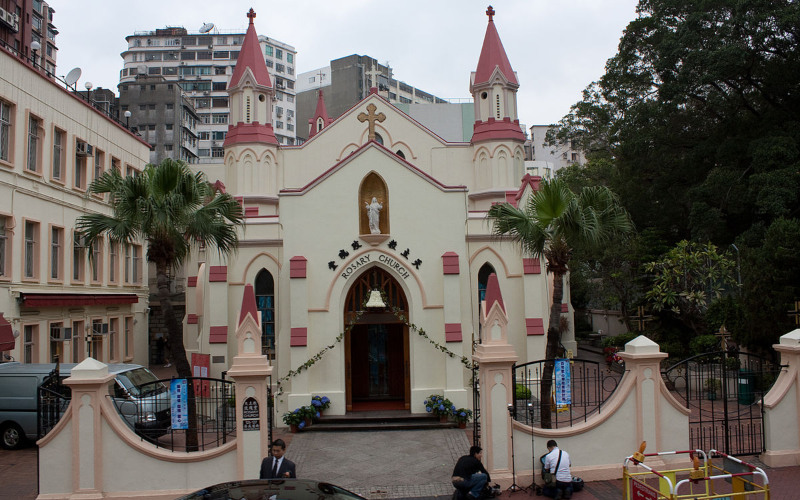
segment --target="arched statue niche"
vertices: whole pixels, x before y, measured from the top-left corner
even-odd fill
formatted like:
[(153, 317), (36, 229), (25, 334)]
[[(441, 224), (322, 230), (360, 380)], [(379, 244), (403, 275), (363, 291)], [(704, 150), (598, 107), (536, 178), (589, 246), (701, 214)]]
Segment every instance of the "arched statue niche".
[(376, 172), (371, 172), (362, 181), (359, 190), (358, 205), (359, 203), (359, 234), (363, 235), (378, 234), (389, 234), (390, 230), (389, 219), (390, 213), (389, 208), (388, 189), (382, 178)]

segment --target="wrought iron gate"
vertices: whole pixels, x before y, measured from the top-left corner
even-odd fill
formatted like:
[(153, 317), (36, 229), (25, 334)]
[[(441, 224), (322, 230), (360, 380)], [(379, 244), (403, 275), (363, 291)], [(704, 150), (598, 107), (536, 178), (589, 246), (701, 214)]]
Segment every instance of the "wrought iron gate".
[(679, 362), (662, 371), (662, 376), (668, 388), (677, 399), (689, 408), (690, 445), (692, 449), (717, 449), (731, 455), (756, 455), (764, 452), (764, 441), (763, 398), (774, 382), (780, 372), (781, 366), (768, 359), (753, 354), (720, 351), (701, 354)]
[(60, 420), (69, 405), (71, 398), (71, 389), (67, 386), (63, 384), (63, 380), (69, 375), (59, 373), (59, 369), (57, 366), (48, 376), (44, 378), (42, 384), (38, 387), (37, 394), (37, 434), (40, 439), (46, 435)]
[(479, 375), (479, 368), (475, 365), (472, 369), (473, 400), (473, 420), (474, 424), (473, 429), (473, 445), (480, 445), (481, 423), (480, 398)]

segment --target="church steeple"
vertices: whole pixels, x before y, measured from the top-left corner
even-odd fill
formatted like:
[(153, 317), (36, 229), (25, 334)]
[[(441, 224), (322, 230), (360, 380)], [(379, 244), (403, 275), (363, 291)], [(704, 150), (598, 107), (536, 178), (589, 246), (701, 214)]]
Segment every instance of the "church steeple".
[(477, 68), (471, 75), (470, 90), (473, 95), (476, 120), (472, 139), (472, 143), (488, 140), (502, 140), (506, 139), (524, 141), (524, 134), (519, 125), (517, 110), (517, 92), (519, 85), (516, 74), (512, 68), (493, 21), (495, 11), (490, 5), (486, 12), (489, 19)]
[(318, 92), (318, 99), (315, 113), (312, 118), (309, 119), (309, 139), (316, 135), (318, 133), (334, 120), (328, 116), (323, 96), (323, 90), (320, 88)]
[(229, 129), (224, 143), (225, 147), (239, 143), (257, 143), (278, 144), (272, 125), (272, 104), (274, 89), (258, 39), (254, 24), (255, 12), (252, 8), (248, 11), (249, 24), (234, 71), (228, 86), (231, 113)]

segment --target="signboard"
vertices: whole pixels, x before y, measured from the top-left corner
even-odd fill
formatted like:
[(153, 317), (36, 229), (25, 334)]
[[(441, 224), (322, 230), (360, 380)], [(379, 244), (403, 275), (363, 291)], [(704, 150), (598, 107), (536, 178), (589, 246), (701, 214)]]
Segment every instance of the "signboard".
[(188, 384), (186, 379), (172, 379), (170, 385), (171, 425), (172, 429), (188, 429)]
[(645, 485), (636, 480), (631, 478), (630, 482), (631, 490), (631, 500), (658, 500), (658, 493)]
[(258, 420), (243, 420), (243, 431), (256, 431), (260, 430), (260, 421)]
[(243, 419), (256, 419), (260, 418), (259, 405), (256, 399), (252, 397), (248, 397), (243, 401), (242, 416)]
[(556, 406), (565, 406), (571, 404), (571, 384), (570, 363), (570, 359), (556, 359), (555, 364)]
[[(192, 353), (191, 358), (191, 362), (193, 373), (193, 377), (198, 378), (206, 378), (209, 376), (210, 356), (209, 354)], [(195, 379), (194, 384), (195, 395), (208, 398), (210, 395), (210, 384), (208, 380), (203, 381)]]

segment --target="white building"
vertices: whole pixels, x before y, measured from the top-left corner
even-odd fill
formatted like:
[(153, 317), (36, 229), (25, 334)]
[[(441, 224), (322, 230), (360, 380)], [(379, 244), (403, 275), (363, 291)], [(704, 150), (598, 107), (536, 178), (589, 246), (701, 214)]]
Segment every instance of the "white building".
[[(522, 254), (517, 244), (494, 237), (486, 217), (490, 205), (501, 202), (521, 203), (538, 185), (539, 179), (524, 173), (524, 135), (518, 122), (516, 96), (519, 84), (495, 28), (491, 8), (484, 44), (468, 84), (474, 100), (474, 125), (470, 139), (450, 143), (381, 97), (376, 89), (335, 120), (328, 117), (324, 101), (318, 100), (309, 140), (300, 146), (284, 147), (275, 138), (272, 96), (277, 90), (258, 48), (253, 18), (228, 87), (232, 126), (225, 140), (224, 166), (198, 165), (212, 180), (219, 179), (244, 207), (246, 226), (236, 255), (223, 261), (213, 252), (203, 252), (189, 265), (184, 339), (188, 352), (209, 355), (212, 377), (227, 369), (238, 349), (234, 335), (246, 286), (253, 285), (260, 316), (263, 352), (275, 360), (273, 382), (281, 388), (276, 400), (278, 412), (308, 404), (311, 394), (327, 394), (333, 402), (331, 414), (374, 408), (394, 408), (424, 413), (424, 399), (433, 393), (444, 394), (458, 406), (471, 407), (470, 371), (462, 364), (471, 360), (474, 342), (498, 342), (496, 328), (481, 332), (478, 307), (491, 273), (496, 273), (509, 320), (509, 341), (521, 362), (543, 358), (549, 317), (550, 281), (544, 263)], [(368, 311), (364, 304), (371, 290), (380, 290), (391, 308)], [(563, 344), (574, 350), (573, 334), (566, 332)], [(464, 68), (465, 86), (471, 68)]]
[[(220, 163), (224, 154), (222, 146), (230, 123), (230, 112), (227, 85), (237, 61), (245, 33), (239, 30), (227, 31), (218, 30), (209, 23), (202, 32), (191, 32), (181, 27), (172, 27), (140, 32), (127, 36), (128, 50), (122, 53), (124, 66), (120, 74), (120, 85), (137, 83), (136, 76), (143, 73), (152, 76), (162, 76), (168, 81), (177, 81), (195, 107), (200, 119), (198, 126), (199, 140), (198, 149), (199, 163)], [(292, 46), (262, 35), (259, 40), (261, 54), (275, 79), (275, 96), (273, 125), (276, 137), (280, 144), (291, 145), (296, 143), (295, 100), (295, 81), (296, 51)]]
[(111, 212), (103, 198), (88, 194), (87, 188), (91, 181), (108, 169), (115, 168), (128, 175), (135, 175), (142, 170), (149, 157), (149, 145), (102, 112), (11, 53), (0, 48), (0, 314), (0, 352), (22, 362), (79, 362), (89, 356), (105, 362), (147, 363), (147, 289), (143, 245), (116, 245), (102, 240), (93, 248), (93, 260), (88, 260), (88, 250), (75, 232), (77, 219), (88, 212)]
[(545, 138), (550, 126), (544, 125), (535, 125), (530, 127), (531, 138), (531, 142), (533, 149), (533, 162), (526, 162), (526, 171), (534, 175), (538, 175), (544, 178), (551, 178), (560, 169), (570, 165), (576, 164), (581, 165), (585, 163), (586, 159), (584, 153), (570, 144), (552, 146), (545, 144)]

